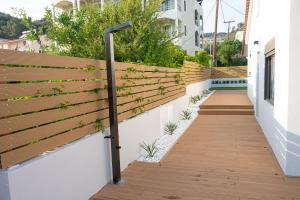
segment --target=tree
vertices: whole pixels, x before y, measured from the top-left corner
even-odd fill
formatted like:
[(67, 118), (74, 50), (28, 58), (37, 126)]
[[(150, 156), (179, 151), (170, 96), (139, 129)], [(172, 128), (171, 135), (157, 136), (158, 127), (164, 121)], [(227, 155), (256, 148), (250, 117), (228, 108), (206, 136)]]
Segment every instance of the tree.
[(222, 64), (226, 66), (230, 66), (238, 63), (234, 63), (234, 58), (237, 57), (238, 54), (240, 54), (242, 46), (242, 44), (240, 41), (236, 40), (225, 40), (221, 45), (220, 49), (218, 51), (218, 57)]
[(202, 50), (198, 52), (195, 57), (196, 57), (197, 62), (202, 65), (205, 66), (210, 66), (211, 57), (206, 51)]
[(5, 39), (15, 39), (19, 38), (22, 34), (22, 32), (26, 30), (26, 26), (22, 24), (21, 20), (15, 17), (13, 17), (8, 14), (2, 13), (0, 11), (0, 38)]
[(170, 67), (177, 67), (183, 64), (184, 53), (171, 42), (175, 38), (171, 38), (162, 31), (160, 23), (158, 19), (158, 9), (161, 4), (161, 0), (157, 0), (149, 1), (144, 9), (140, 0), (123, 0), (118, 3), (111, 3), (105, 6), (103, 10), (96, 6), (85, 6), (74, 15), (71, 13), (65, 12), (58, 16), (53, 16), (49, 9), (46, 13), (46, 20), (49, 25), (48, 30), (48, 36), (51, 40), (57, 42), (49, 50), (58, 54), (81, 57), (100, 59), (104, 59), (104, 29), (129, 20), (132, 21), (134, 25), (132, 29), (126, 29), (121, 32), (114, 34), (115, 48), (115, 57), (117, 61), (133, 62)]

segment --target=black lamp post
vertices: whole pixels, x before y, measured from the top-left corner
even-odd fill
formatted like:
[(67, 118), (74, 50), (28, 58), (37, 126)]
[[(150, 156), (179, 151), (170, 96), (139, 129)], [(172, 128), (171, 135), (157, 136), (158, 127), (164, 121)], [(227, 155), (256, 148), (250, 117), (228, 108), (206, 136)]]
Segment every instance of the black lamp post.
[(112, 27), (105, 30), (105, 43), (106, 63), (107, 69), (108, 95), (109, 107), (110, 129), (110, 136), (105, 138), (111, 138), (111, 147), (112, 165), (113, 179), (113, 183), (116, 184), (120, 182), (121, 180), (120, 157), (119, 149), (121, 148), (119, 145), (118, 119), (117, 116), (117, 104), (115, 76), (115, 71), (113, 63), (114, 63), (114, 54), (113, 33), (133, 26), (131, 21), (130, 21)]

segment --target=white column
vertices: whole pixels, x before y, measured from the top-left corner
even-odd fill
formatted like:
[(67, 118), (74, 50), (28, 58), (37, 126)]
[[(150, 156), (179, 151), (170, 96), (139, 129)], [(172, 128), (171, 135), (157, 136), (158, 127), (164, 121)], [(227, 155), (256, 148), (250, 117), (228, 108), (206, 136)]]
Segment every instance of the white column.
[(56, 15), (55, 11), (55, 7), (52, 3), (52, 19), (54, 22), (55, 18), (55, 13)]
[(104, 0), (100, 0), (101, 4), (101, 9), (103, 12), (104, 6)]
[(72, 2), (73, 8), (73, 14), (76, 14), (77, 8), (76, 4), (76, 0), (73, 0), (73, 4)]
[(80, 0), (77, 0), (77, 9), (79, 12), (80, 8), (80, 2), (81, 4)]

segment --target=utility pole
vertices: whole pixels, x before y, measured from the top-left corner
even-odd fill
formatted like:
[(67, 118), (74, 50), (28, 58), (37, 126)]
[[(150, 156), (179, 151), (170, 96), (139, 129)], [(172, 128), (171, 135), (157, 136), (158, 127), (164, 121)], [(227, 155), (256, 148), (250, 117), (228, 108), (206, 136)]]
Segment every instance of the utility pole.
[(250, 0), (246, 0), (246, 8), (245, 12), (244, 27), (243, 38), (242, 45), (242, 49), (241, 54), (243, 55), (245, 54), (246, 42), (247, 31), (249, 11), (250, 6), (250, 2), (251, 4)]
[(216, 66), (217, 64), (216, 55), (217, 41), (217, 37), (218, 21), (219, 5), (219, 0), (216, 0), (216, 8), (215, 21), (215, 25), (214, 40), (213, 56), (213, 66)]
[(228, 24), (228, 29), (227, 33), (228, 39), (229, 40), (230, 24), (236, 22), (234, 21), (225, 21), (223, 22)]

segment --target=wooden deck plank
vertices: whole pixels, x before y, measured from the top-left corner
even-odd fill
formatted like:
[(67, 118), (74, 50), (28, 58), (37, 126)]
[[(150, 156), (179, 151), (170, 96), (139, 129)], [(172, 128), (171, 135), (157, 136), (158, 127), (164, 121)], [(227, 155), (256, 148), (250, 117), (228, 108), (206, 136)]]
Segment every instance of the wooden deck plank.
[[(286, 177), (281, 170), (254, 116), (236, 115), (202, 115), (197, 118), (191, 126), (171, 150), (163, 161), (158, 164), (152, 164), (137, 162), (133, 163), (126, 169), (122, 173), (124, 181), (122, 185), (108, 185), (101, 190), (90, 199), (93, 200), (112, 199), (127, 200), (163, 200), (170, 199), (197, 200), (201, 199), (208, 200), (273, 200), (286, 199), (293, 200), (300, 199), (300, 178), (292, 177)], [(228, 91), (226, 92), (217, 92), (210, 97), (205, 103), (208, 105), (251, 105), (249, 100), (246, 96), (245, 92)]]

